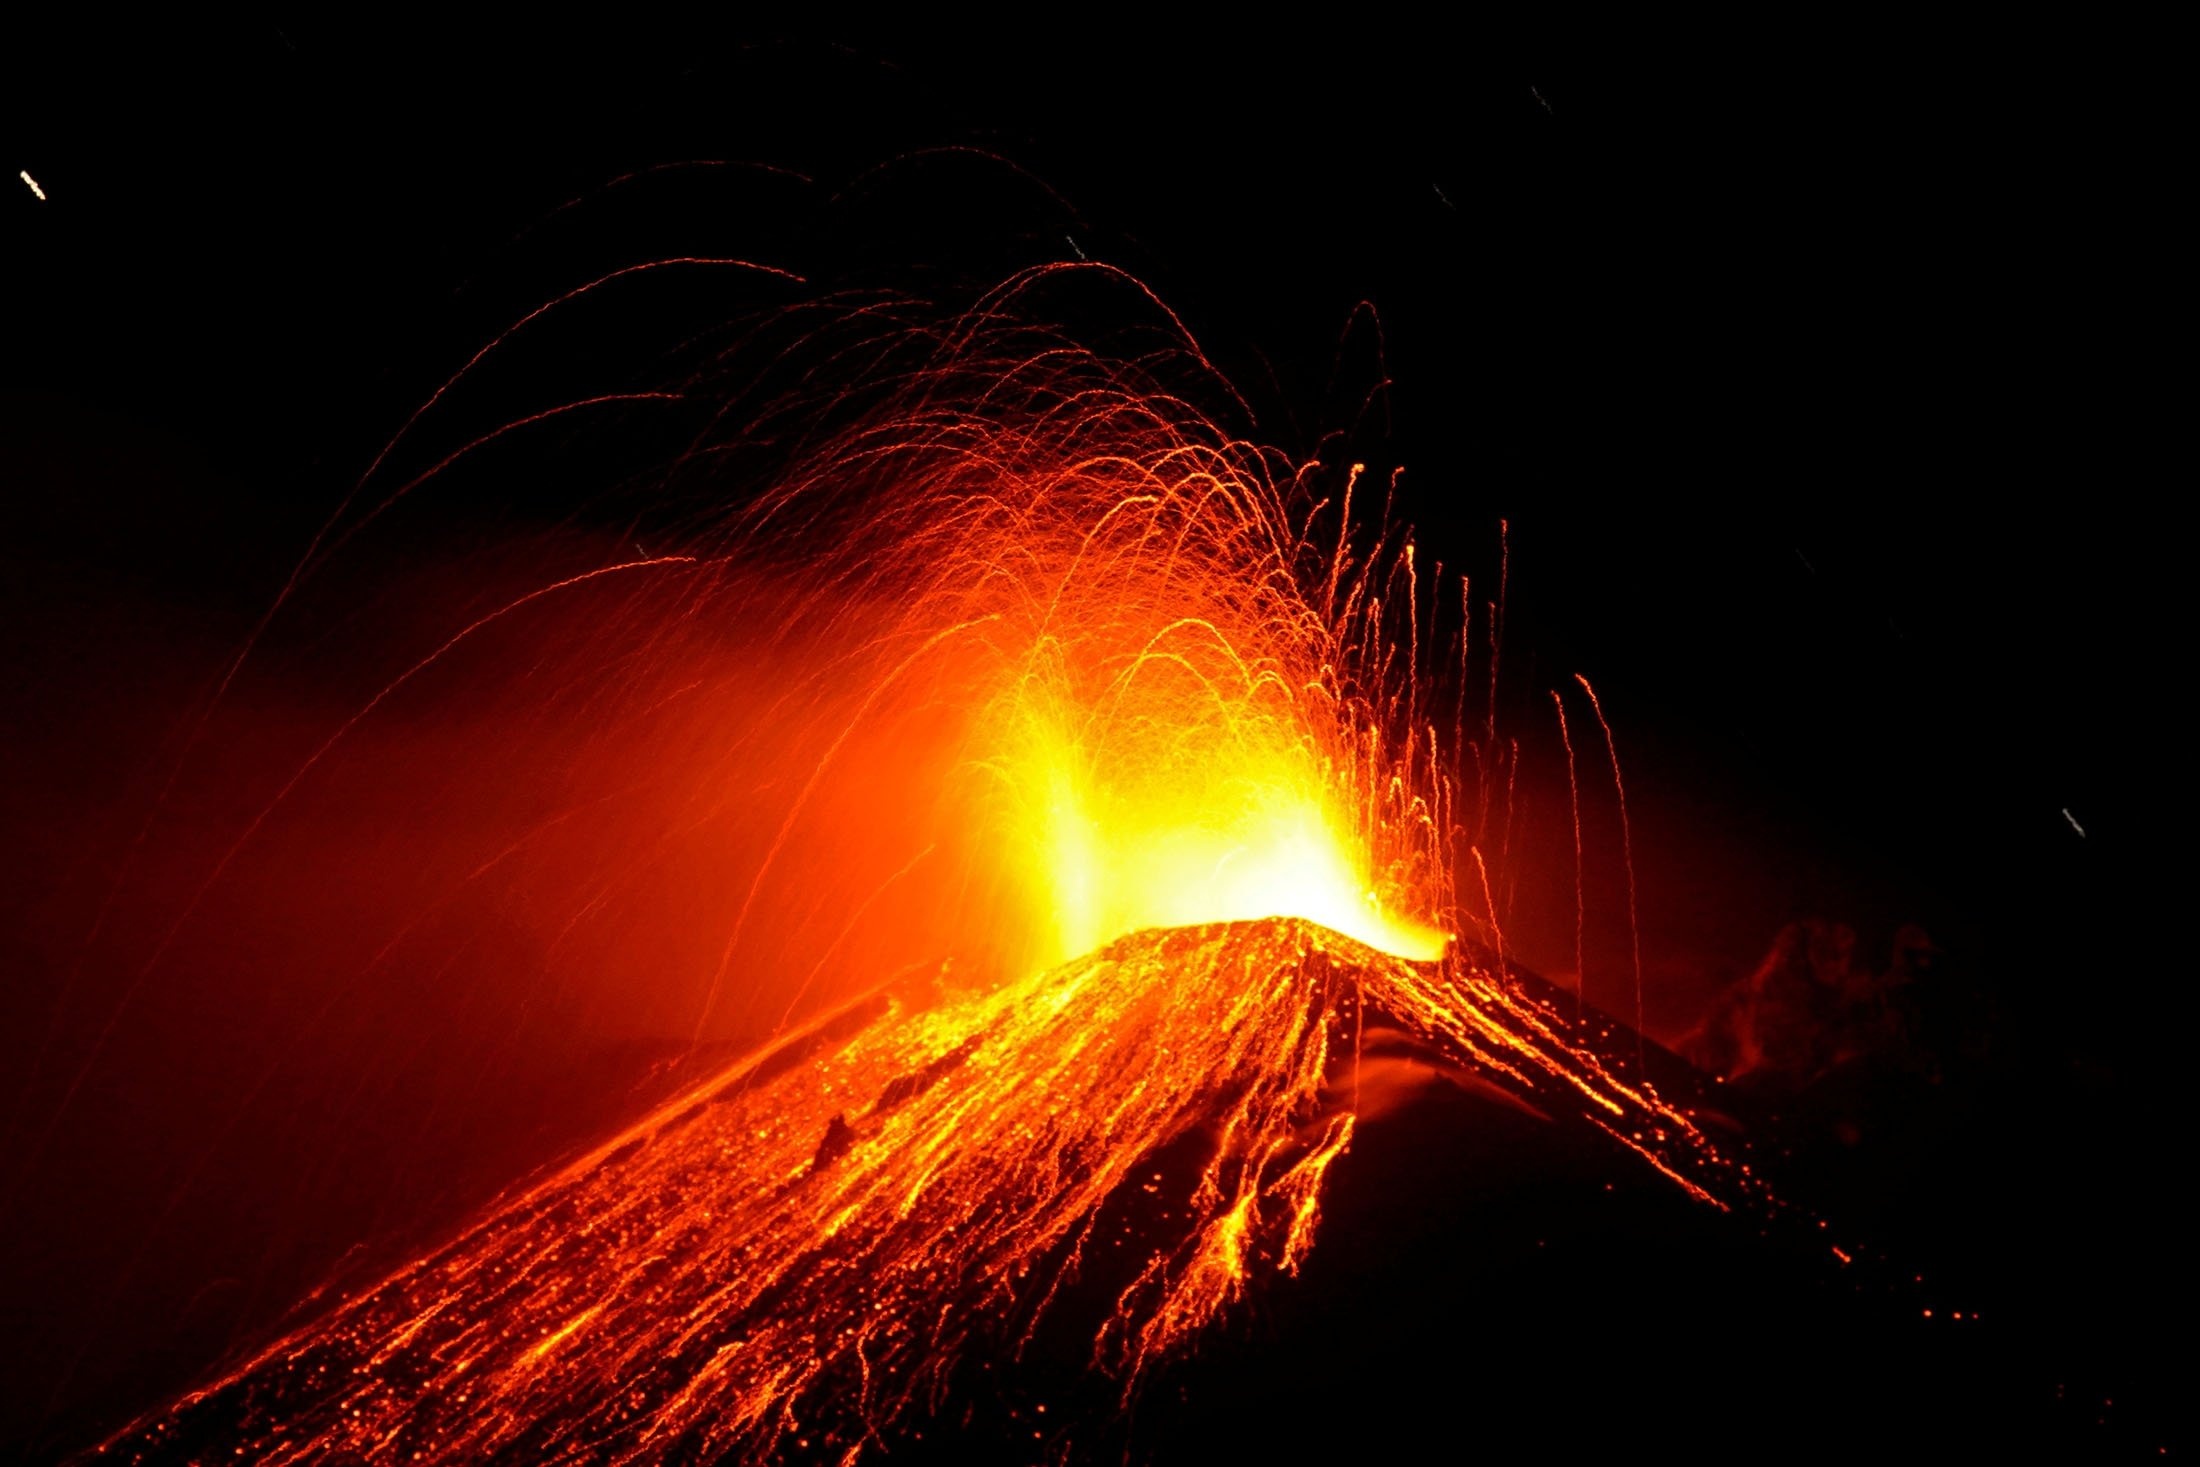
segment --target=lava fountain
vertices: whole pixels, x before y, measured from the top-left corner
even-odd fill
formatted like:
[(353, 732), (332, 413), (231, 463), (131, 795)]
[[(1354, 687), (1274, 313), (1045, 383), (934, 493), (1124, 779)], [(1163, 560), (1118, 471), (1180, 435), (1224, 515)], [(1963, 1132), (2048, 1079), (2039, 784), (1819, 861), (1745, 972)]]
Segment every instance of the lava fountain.
[[(1440, 719), (1424, 668), (1442, 592), (1357, 466), (1294, 462), (1219, 427), (1182, 383), (1216, 380), (1171, 318), (1166, 349), (1096, 351), (1043, 324), (1033, 298), (1076, 269), (1021, 276), (944, 329), (914, 330), (882, 303), (836, 304), (793, 361), (726, 391), (746, 348), (723, 351), (679, 389), (718, 404), (668, 488), (721, 476), (757, 442), (773, 444), (767, 488), (691, 518), (675, 550), (608, 567), (650, 587), (570, 634), (569, 656), (620, 669), (604, 720), (665, 706), (705, 643), (786, 673), (722, 713), (718, 751), (682, 762), (690, 811), (735, 816), (754, 837), (745, 870), (726, 886), (694, 1027), (768, 994), (769, 1041), (419, 1258), (103, 1444), (105, 1458), (150, 1462), (238, 1452), (260, 1462), (849, 1459), (920, 1432), (972, 1358), (1010, 1355), (1063, 1314), (1124, 1398), (1266, 1276), (1292, 1272), (1315, 1241), (1325, 1173), (1351, 1143), (1358, 1034), (1375, 1017), (1527, 1104), (1576, 1116), (1710, 1206), (1759, 1195), (1755, 1182), (1608, 1041), (1505, 963), (1478, 849), (1480, 913), (1461, 903), (1451, 872), (1477, 826), (1450, 773), (1469, 757), (1462, 698)], [(435, 654), (574, 585), (565, 578), (466, 625)]]
[[(1334, 503), (1306, 492), (1309, 471), (1224, 431), (1146, 371), (1012, 321), (1015, 301), (1053, 271), (1020, 279), (927, 349), (878, 407), (716, 528), (717, 593), (745, 600), (754, 568), (769, 564), (802, 588), (765, 612), (709, 606), (710, 619), (774, 618), (811, 645), (833, 647), (834, 676), (864, 690), (853, 711), (816, 728), (817, 758), (778, 827), (789, 840), (854, 764), (857, 783), (904, 785), (916, 750), (931, 750), (934, 766), (892, 802), (941, 801), (926, 847), (950, 850), (984, 896), (956, 925), (1001, 933), (1010, 972), (1049, 967), (1140, 928), (1299, 915), (1404, 957), (1438, 957), (1446, 902), (1442, 780), (1392, 746), (1405, 729), (1401, 670), (1383, 663), (1384, 579), (1352, 561), (1354, 466)], [(742, 899), (745, 917), (774, 875), (777, 841)], [(884, 741), (894, 750), (886, 776), (848, 749)]]

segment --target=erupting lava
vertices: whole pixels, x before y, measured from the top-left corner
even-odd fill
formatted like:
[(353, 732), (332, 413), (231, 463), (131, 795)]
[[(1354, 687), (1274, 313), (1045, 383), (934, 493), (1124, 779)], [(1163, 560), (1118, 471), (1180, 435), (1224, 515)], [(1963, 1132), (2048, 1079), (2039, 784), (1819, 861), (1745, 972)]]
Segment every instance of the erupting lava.
[[(691, 1461), (859, 1451), (915, 1429), (974, 1352), (1012, 1349), (1077, 1287), (1105, 1289), (1090, 1348), (1126, 1393), (1264, 1275), (1292, 1271), (1313, 1243), (1325, 1172), (1351, 1142), (1357, 1034), (1372, 1013), (1521, 1100), (1587, 1120), (1707, 1203), (1755, 1191), (1680, 1111), (1607, 1059), (1612, 1049), (1507, 969), (1494, 926), (1461, 909), (1449, 873), (1475, 829), (1445, 772), (1469, 758), (1463, 714), (1435, 719), (1421, 670), (1439, 599), (1405, 539), (1354, 512), (1364, 473), (1289, 462), (1220, 429), (1163, 378), (1197, 349), (1102, 354), (1030, 324), (1023, 300), (1063, 271), (1022, 277), (945, 332), (896, 331), (809, 355), (862, 379), (829, 399), (759, 387), (719, 415), (759, 440), (789, 441), (764, 493), (692, 533), (657, 600), (635, 602), (652, 657), (699, 629), (770, 627), (752, 648), (807, 668), (727, 735), (726, 785), (777, 748), (762, 852), (727, 899), (725, 938), (702, 1014), (748, 979), (757, 929), (824, 905), (848, 923), (884, 912), (917, 955), (862, 948), (871, 990), (825, 982), (771, 995), (782, 1038), (485, 1217), (459, 1238), (107, 1443), (107, 1455), (137, 1462), (236, 1452), (258, 1461)], [(1176, 1188), (1156, 1162), (1189, 1146), (1198, 1159)], [(1152, 1173), (1146, 1215), (1125, 1210)], [(715, 463), (708, 437), (682, 468)]]
[[(1017, 283), (941, 342), (885, 402), (719, 530), (727, 579), (714, 589), (742, 596), (746, 569), (794, 563), (806, 590), (772, 613), (845, 654), (849, 685), (868, 689), (853, 716), (817, 731), (822, 753), (781, 829), (792, 833), (821, 782), (839, 780), (847, 742), (890, 734), (900, 806), (915, 804), (906, 781), (945, 803), (925, 847), (956, 850), (988, 893), (962, 923), (1002, 931), (1008, 971), (1048, 967), (1141, 928), (1301, 915), (1402, 957), (1438, 957), (1446, 935), (1422, 919), (1447, 907), (1445, 783), (1431, 766), (1435, 731), (1411, 728), (1413, 686), (1383, 638), (1412, 619), (1412, 558), (1362, 546), (1382, 574), (1353, 562), (1355, 466), (1333, 504), (1305, 487), (1319, 472), (1227, 435), (1147, 372), (1008, 319), (1009, 303), (1052, 271)], [(914, 769), (928, 743), (942, 755), (931, 770)]]

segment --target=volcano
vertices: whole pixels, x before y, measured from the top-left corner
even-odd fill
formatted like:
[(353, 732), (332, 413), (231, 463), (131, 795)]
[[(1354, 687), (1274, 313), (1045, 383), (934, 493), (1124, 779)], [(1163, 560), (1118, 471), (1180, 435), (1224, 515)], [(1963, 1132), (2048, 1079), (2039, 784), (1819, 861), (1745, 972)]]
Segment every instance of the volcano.
[(1633, 1038), (1534, 978), (1457, 947), (1436, 963), (1394, 958), (1301, 919), (1273, 919), (1141, 932), (1022, 981), (959, 994), (936, 974), (905, 975), (717, 1074), (481, 1218), (455, 1238), (104, 1444), (104, 1460), (180, 1463), (239, 1452), (257, 1461), (705, 1461), (918, 1454), (1075, 1457), (1126, 1429), (1158, 1382), (1230, 1316), (1259, 1314), (1316, 1252), (1326, 1179), (1368, 1121), (1415, 1109), (1433, 1086), (1541, 1150), (1586, 1151), (1610, 1178), (1648, 1182), (1693, 1214), (1777, 1211), (1740, 1151), (1714, 1142), (1712, 1096), (1669, 1056), (1647, 1076)]

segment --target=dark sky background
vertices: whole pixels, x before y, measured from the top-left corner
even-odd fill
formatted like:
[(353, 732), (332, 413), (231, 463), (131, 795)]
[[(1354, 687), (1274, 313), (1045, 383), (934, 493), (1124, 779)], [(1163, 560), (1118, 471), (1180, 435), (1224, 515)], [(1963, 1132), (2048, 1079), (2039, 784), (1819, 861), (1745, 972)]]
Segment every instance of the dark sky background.
[[(1557, 790), (1540, 690), (1586, 671), (1611, 710), (1634, 801), (1652, 1032), (1672, 1038), (1795, 917), (1851, 922), (1868, 949), (1918, 921), (2003, 1014), (2010, 1070), (1962, 1148), (1967, 1203), (1920, 1193), (2012, 1299), (2034, 1289), (2146, 1381), (2139, 1296), (2190, 1299), (2165, 1192), (2189, 1148), (2169, 1120), (2182, 1075), (2182, 542), (2165, 430), (2171, 389), (2169, 102), (2139, 43), (2063, 35), (1518, 34), (1333, 29), (1201, 39), (1155, 23), (1082, 31), (1063, 18), (976, 35), (754, 36), (724, 31), (536, 32), (494, 40), (318, 20), (150, 36), (57, 36), (10, 48), (0, 216), (0, 747), (5, 747), (5, 1071), (52, 1023), (61, 973), (176, 720), (382, 437), (480, 340), (535, 299), (642, 252), (781, 252), (814, 276), (916, 283), (1085, 253), (1143, 276), (1255, 399), (1275, 440), (1299, 452), (1348, 412), (1334, 383), (1365, 380), (1364, 301), (1381, 321), (1389, 444), (1423, 548), (1487, 578), (1509, 523), (1508, 646), (1532, 792)], [(10, 1103), (3, 1439), (110, 1420), (193, 1373), (372, 1228), (346, 1206), (222, 1224), (290, 1236), (258, 1304), (206, 1321), (194, 1246), (146, 1243), (122, 1116), (188, 1098), (139, 1096), (78, 1127), (72, 1167), (20, 1160), (55, 1100), (35, 1087)], [(513, 1120), (403, 1217), (423, 1227), (556, 1142)], [(550, 212), (635, 169), (701, 160), (772, 163), (813, 183), (690, 169), (629, 187), (576, 223)], [(1570, 894), (1522, 901), (1523, 952), (1554, 973), (1569, 963)], [(1591, 954), (1590, 997), (1628, 1005), (1610, 906)]]

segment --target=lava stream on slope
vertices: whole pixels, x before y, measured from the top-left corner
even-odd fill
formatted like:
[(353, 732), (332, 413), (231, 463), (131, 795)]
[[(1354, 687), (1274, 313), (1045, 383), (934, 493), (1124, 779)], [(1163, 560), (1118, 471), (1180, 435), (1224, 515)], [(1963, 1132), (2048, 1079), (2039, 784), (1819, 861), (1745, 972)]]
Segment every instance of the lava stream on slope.
[(1566, 1016), (1550, 989), (1455, 952), (1439, 963), (1410, 963), (1296, 918), (1140, 932), (1025, 980), (937, 1002), (883, 989), (724, 1072), (483, 1218), (456, 1239), (101, 1446), (99, 1456), (142, 1463), (189, 1460), (231, 1447), (256, 1461), (745, 1461), (799, 1452), (849, 1459), (922, 1428), (968, 1360), (1011, 1356), (1069, 1295), (1101, 1300), (1087, 1331), (1093, 1360), (1126, 1399), (1154, 1366), (1182, 1349), (1265, 1275), (1293, 1272), (1314, 1242), (1325, 1172), (1351, 1142), (1358, 1044), (1370, 1020), (1402, 1028), (1444, 1061), (1546, 1114), (1584, 1119), (1706, 1204), (1765, 1200), (1751, 1173), (1650, 1087), (1625, 1077), (1612, 1030)]

